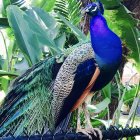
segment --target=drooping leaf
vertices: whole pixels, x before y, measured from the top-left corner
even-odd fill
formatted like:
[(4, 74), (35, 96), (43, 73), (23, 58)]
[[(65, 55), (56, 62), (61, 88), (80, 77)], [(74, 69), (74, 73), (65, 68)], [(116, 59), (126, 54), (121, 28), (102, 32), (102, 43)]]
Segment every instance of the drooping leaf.
[[(46, 26), (48, 28), (54, 29), (52, 28), (56, 27), (56, 20), (52, 17), (54, 16), (52, 16), (48, 13), (39, 8), (35, 7), (32, 7), (32, 9), (29, 9), (25, 12), (31, 16), (33, 16), (32, 19), (33, 17), (36, 21), (37, 17), (35, 17), (33, 12), (35, 11), (37, 14), (37, 15), (43, 22)], [(39, 23), (39, 20), (38, 21)]]
[(135, 97), (137, 93), (137, 86), (135, 86), (125, 92), (125, 94), (123, 100), (125, 103), (133, 100)]
[[(56, 27), (56, 22), (47, 12), (47, 14), (43, 11), (42, 10), (42, 9), (37, 8), (33, 8), (26, 11), (27, 14), (31, 16), (31, 14), (33, 18), (29, 20), (28, 19), (28, 24), (31, 30), (35, 33), (37, 37), (39, 42), (44, 45), (48, 46), (49, 49), (53, 56), (54, 55), (61, 53), (61, 51), (58, 46), (57, 47), (54, 41), (55, 36), (56, 37), (59, 32), (57, 25)], [(25, 17), (28, 18), (30, 17)], [(52, 22), (52, 26), (51, 24)], [(49, 20), (51, 21), (48, 21)]]
[(100, 1), (104, 4), (104, 8), (108, 10), (111, 10), (119, 8), (121, 4), (120, 1), (121, 0), (102, 0)]
[(137, 20), (136, 20), (129, 14), (127, 12), (125, 7), (121, 5), (118, 9), (114, 10), (106, 10), (105, 12), (105, 16), (108, 22), (109, 27), (118, 35), (119, 35), (122, 40), (123, 44), (125, 44), (125, 45), (130, 51), (129, 58), (134, 60), (138, 68), (139, 66), (140, 68), (139, 64), (140, 66), (140, 58), (139, 54), (140, 46), (138, 43), (138, 39), (136, 31), (135, 32), (136, 28)]
[[(34, 33), (30, 28), (28, 25), (28, 22), (30, 22), (30, 18), (21, 10), (16, 6), (12, 5), (7, 8), (8, 19), (9, 23), (13, 30), (19, 47), (27, 60), (29, 64), (30, 65), (34, 64), (40, 60), (41, 54), (41, 50), (40, 50), (38, 42), (37, 37)], [(30, 25), (33, 26), (35, 25)]]
[(95, 113), (98, 113), (105, 109), (107, 106), (108, 108), (109, 102), (110, 104), (110, 99), (109, 98), (105, 98), (103, 101), (96, 105), (88, 105), (88, 109)]
[(110, 99), (111, 99), (111, 83), (107, 84), (102, 90), (103, 94), (106, 99), (106, 97)]
[(94, 119), (95, 122), (95, 120), (100, 122), (97, 123), (101, 122), (99, 123), (101, 123), (107, 128), (105, 129), (109, 128), (112, 122), (111, 120), (106, 120), (98, 119)]
[(18, 76), (18, 74), (17, 73), (2, 71), (4, 70), (0, 70), (0, 76), (3, 76), (14, 77), (14, 78)]
[(140, 72), (140, 30), (137, 28), (131, 28), (135, 41), (136, 46), (130, 49), (133, 51), (130, 55), (130, 57), (132, 57), (135, 61), (135, 65), (138, 71)]

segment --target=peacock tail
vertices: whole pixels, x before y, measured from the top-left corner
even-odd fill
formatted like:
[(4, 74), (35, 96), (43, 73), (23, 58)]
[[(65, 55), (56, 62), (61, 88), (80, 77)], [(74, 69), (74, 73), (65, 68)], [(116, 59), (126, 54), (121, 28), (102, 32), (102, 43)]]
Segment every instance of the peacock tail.
[[(63, 79), (57, 77), (57, 81), (55, 81), (57, 75), (60, 68), (61, 67), (63, 62), (58, 62), (60, 58), (59, 58), (51, 57), (41, 61), (33, 66), (15, 80), (12, 84), (8, 93), (0, 110), (0, 118), (2, 118), (0, 121), (0, 136), (9, 132), (11, 133), (15, 136), (21, 135), (22, 133), (26, 131), (26, 133), (30, 135), (36, 132), (36, 131), (41, 132), (44, 128), (53, 131), (56, 127), (57, 118), (59, 114), (60, 108), (66, 95), (67, 94), (60, 94), (59, 91), (54, 90), (54, 86), (58, 85), (57, 83), (59, 78), (60, 81)], [(76, 60), (75, 54), (80, 51), (82, 55), (77, 54), (76, 56), (78, 57), (82, 56), (81, 60), (87, 57), (87, 53), (89, 52), (89, 48), (91, 54), (89, 57), (93, 57), (92, 52), (91, 43), (87, 42), (83, 42), (76, 45), (63, 51), (63, 56), (60, 57), (64, 57), (63, 61), (65, 61), (68, 55), (71, 54), (68, 58), (69, 60), (71, 57), (71, 62)], [(60, 100), (61, 103), (59, 105), (58, 102), (57, 93), (62, 97)], [(66, 87), (61, 83), (61, 85), (62, 89)], [(64, 66), (69, 61), (66, 61), (63, 65)], [(75, 64), (75, 68), (76, 70), (76, 66)]]
[(0, 123), (0, 133), (10, 132), (16, 136), (24, 132), (25, 127), (28, 134), (32, 134), (33, 132), (37, 131), (41, 132), (44, 127), (53, 128), (53, 119), (51, 115), (51, 109), (52, 91), (51, 87), (53, 83), (52, 70), (53, 64), (55, 63), (55, 59), (54, 58), (50, 58), (45, 60), (38, 63), (28, 70), (22, 75), (15, 80), (5, 100), (1, 110), (0, 117), (1, 118)]

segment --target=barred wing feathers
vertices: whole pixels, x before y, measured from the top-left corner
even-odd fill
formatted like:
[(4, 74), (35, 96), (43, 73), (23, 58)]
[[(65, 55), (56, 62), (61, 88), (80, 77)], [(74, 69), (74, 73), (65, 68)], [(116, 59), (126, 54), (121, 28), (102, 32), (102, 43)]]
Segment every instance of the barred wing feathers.
[(53, 116), (55, 121), (55, 125), (58, 126), (60, 123), (68, 114), (72, 109), (78, 98), (79, 98), (90, 81), (95, 70), (96, 66), (94, 58), (94, 53), (90, 43), (86, 43), (72, 51), (68, 57), (66, 59), (62, 65), (58, 73), (54, 84), (53, 91), (52, 110)]

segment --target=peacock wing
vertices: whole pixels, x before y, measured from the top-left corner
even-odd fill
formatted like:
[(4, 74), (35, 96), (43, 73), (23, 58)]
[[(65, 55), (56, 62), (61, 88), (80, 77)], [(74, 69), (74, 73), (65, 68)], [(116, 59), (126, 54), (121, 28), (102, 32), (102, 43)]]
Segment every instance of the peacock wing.
[(79, 47), (74, 50), (66, 59), (60, 69), (57, 75), (56, 79), (54, 83), (53, 92), (52, 109), (53, 118), (56, 119), (52, 122), (55, 122), (55, 126), (58, 126), (60, 123), (67, 115), (72, 109), (77, 100), (78, 100), (90, 81), (95, 71), (96, 67), (96, 63), (94, 57), (94, 53), (90, 43), (86, 43)]

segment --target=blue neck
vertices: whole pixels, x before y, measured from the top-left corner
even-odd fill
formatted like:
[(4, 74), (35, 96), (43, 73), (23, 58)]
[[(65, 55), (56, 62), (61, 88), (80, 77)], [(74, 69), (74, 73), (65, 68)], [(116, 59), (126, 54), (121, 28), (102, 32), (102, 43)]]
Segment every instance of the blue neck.
[(102, 34), (102, 35), (106, 34), (106, 33), (109, 29), (107, 25), (107, 23), (105, 19), (102, 15), (97, 15), (93, 17), (92, 17), (90, 21), (90, 32), (92, 35), (93, 36), (98, 34)]
[(121, 42), (119, 37), (114, 33), (110, 30), (105, 19), (102, 15), (95, 15), (97, 16), (93, 16), (90, 21), (90, 33), (92, 46), (96, 56), (97, 61), (99, 61), (98, 63), (102, 65), (103, 63), (107, 64), (109, 63), (113, 63), (120, 59), (122, 52)]

